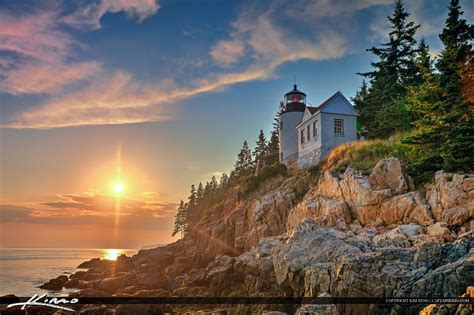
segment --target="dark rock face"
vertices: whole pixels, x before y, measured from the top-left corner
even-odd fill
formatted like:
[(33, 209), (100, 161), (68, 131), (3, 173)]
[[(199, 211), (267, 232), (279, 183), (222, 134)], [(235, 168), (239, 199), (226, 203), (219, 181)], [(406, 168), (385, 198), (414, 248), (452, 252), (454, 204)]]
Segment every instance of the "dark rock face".
[(48, 290), (52, 290), (56, 291), (61, 290), (68, 281), (68, 277), (64, 275), (61, 275), (54, 279), (52, 279), (48, 282), (40, 286), (39, 288)]

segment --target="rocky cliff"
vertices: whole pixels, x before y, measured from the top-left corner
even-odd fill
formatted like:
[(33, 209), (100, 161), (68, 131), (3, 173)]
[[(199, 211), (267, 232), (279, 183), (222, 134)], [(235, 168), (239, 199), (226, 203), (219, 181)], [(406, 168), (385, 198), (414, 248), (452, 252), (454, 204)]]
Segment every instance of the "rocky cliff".
[[(97, 260), (87, 262), (81, 266), (84, 270), (67, 277), (53, 279), (45, 288), (57, 289), (64, 287), (81, 289), (74, 295), (85, 296), (257, 296), (407, 297), (452, 297), (472, 294), (474, 282), (474, 174), (452, 174), (439, 171), (433, 182), (417, 190), (397, 159), (389, 158), (379, 162), (368, 176), (349, 168), (342, 174), (322, 173), (318, 177), (305, 170), (291, 177), (274, 179), (259, 192), (244, 196), (238, 187), (233, 189), (226, 196), (223, 213), (205, 218), (183, 239), (163, 247), (141, 251), (132, 257), (120, 256), (116, 263)], [(269, 310), (280, 310), (288, 313), (343, 314), (437, 314), (446, 313), (467, 314), (472, 312), (472, 305), (422, 306), (333, 305), (257, 306), (241, 306), (237, 309), (243, 312)], [(128, 304), (116, 307), (116, 314), (128, 314), (134, 311)], [(145, 305), (136, 312), (146, 312), (157, 306)], [(85, 306), (83, 312), (92, 312), (95, 307)], [(228, 310), (238, 310), (228, 305), (221, 308)], [(180, 311), (177, 307), (169, 306), (169, 310)], [(205, 306), (193, 306), (198, 310)]]

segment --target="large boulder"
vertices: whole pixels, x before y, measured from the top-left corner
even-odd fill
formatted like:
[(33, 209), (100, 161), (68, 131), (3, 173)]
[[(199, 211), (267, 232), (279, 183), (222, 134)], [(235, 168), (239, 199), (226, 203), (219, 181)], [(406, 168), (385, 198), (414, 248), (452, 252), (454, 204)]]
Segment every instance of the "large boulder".
[(422, 194), (418, 192), (411, 192), (404, 194), (395, 196), (387, 200), (380, 204), (377, 216), (387, 225), (394, 224), (398, 224), (417, 223), (426, 226), (434, 223), (431, 211)]
[(66, 275), (62, 275), (50, 280), (46, 283), (40, 286), (38, 287), (46, 290), (57, 291), (61, 290), (68, 281), (68, 277)]
[(390, 158), (381, 160), (377, 163), (372, 172), (368, 178), (368, 182), (373, 189), (377, 190), (384, 189), (388, 189), (394, 194), (399, 194), (404, 193), (408, 191), (410, 186), (410, 180), (407, 175), (403, 173), (400, 161), (397, 159), (392, 157)]
[(437, 221), (441, 221), (445, 222), (449, 225), (456, 226), (461, 226), (473, 219), (474, 219), (474, 174), (455, 174), (438, 171), (435, 176), (435, 181), (427, 186), (427, 200)]
[(340, 230), (349, 230), (349, 225), (352, 221), (351, 213), (347, 204), (344, 200), (330, 198), (319, 196), (308, 196), (307, 194), (305, 200), (292, 209), (288, 216), (287, 223), (287, 233), (292, 234), (297, 224), (307, 219), (311, 219), (315, 223), (319, 225), (336, 228)]

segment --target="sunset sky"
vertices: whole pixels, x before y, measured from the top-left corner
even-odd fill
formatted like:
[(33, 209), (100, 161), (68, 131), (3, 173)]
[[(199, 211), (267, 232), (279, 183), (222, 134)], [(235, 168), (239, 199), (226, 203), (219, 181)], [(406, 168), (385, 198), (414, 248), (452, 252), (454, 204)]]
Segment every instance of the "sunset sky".
[[(138, 248), (142, 246), (169, 242), (176, 206), (181, 198), (186, 198), (190, 185), (230, 170), (243, 141), (255, 142), (259, 129), (268, 132), (282, 95), (292, 88), (295, 78), (300, 89), (307, 93), (309, 103), (316, 105), (339, 90), (349, 98), (353, 97), (362, 80), (356, 73), (370, 70), (371, 56), (365, 49), (383, 42), (388, 31), (386, 16), (392, 13), (393, 0), (237, 1), (154, 0), (80, 1), (0, 1), (0, 247), (36, 246), (51, 247)], [(426, 37), (434, 56), (442, 49), (438, 36), (446, 19), (448, 0), (405, 1), (412, 20), (423, 24), (416, 37)], [(474, 12), (474, 1), (460, 1), (466, 17), (472, 23)], [(114, 190), (119, 165), (123, 191), (119, 195)], [(117, 224), (117, 201), (121, 206)]]

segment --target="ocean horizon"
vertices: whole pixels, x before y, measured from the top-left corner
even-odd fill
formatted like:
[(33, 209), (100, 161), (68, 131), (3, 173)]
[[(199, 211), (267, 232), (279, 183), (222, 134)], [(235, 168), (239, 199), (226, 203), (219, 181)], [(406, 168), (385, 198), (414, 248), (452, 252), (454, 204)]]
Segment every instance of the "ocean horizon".
[(74, 291), (70, 289), (66, 289), (56, 292), (40, 289), (39, 286), (51, 279), (63, 275), (69, 275), (79, 270), (77, 266), (83, 262), (95, 258), (114, 258), (119, 255), (124, 254), (128, 256), (135, 254), (139, 249), (118, 249), (70, 248), (17, 247), (13, 248), (0, 248), (0, 296), (11, 294), (18, 296), (31, 296), (35, 294), (42, 294), (46, 293), (52, 296), (65, 296)]

